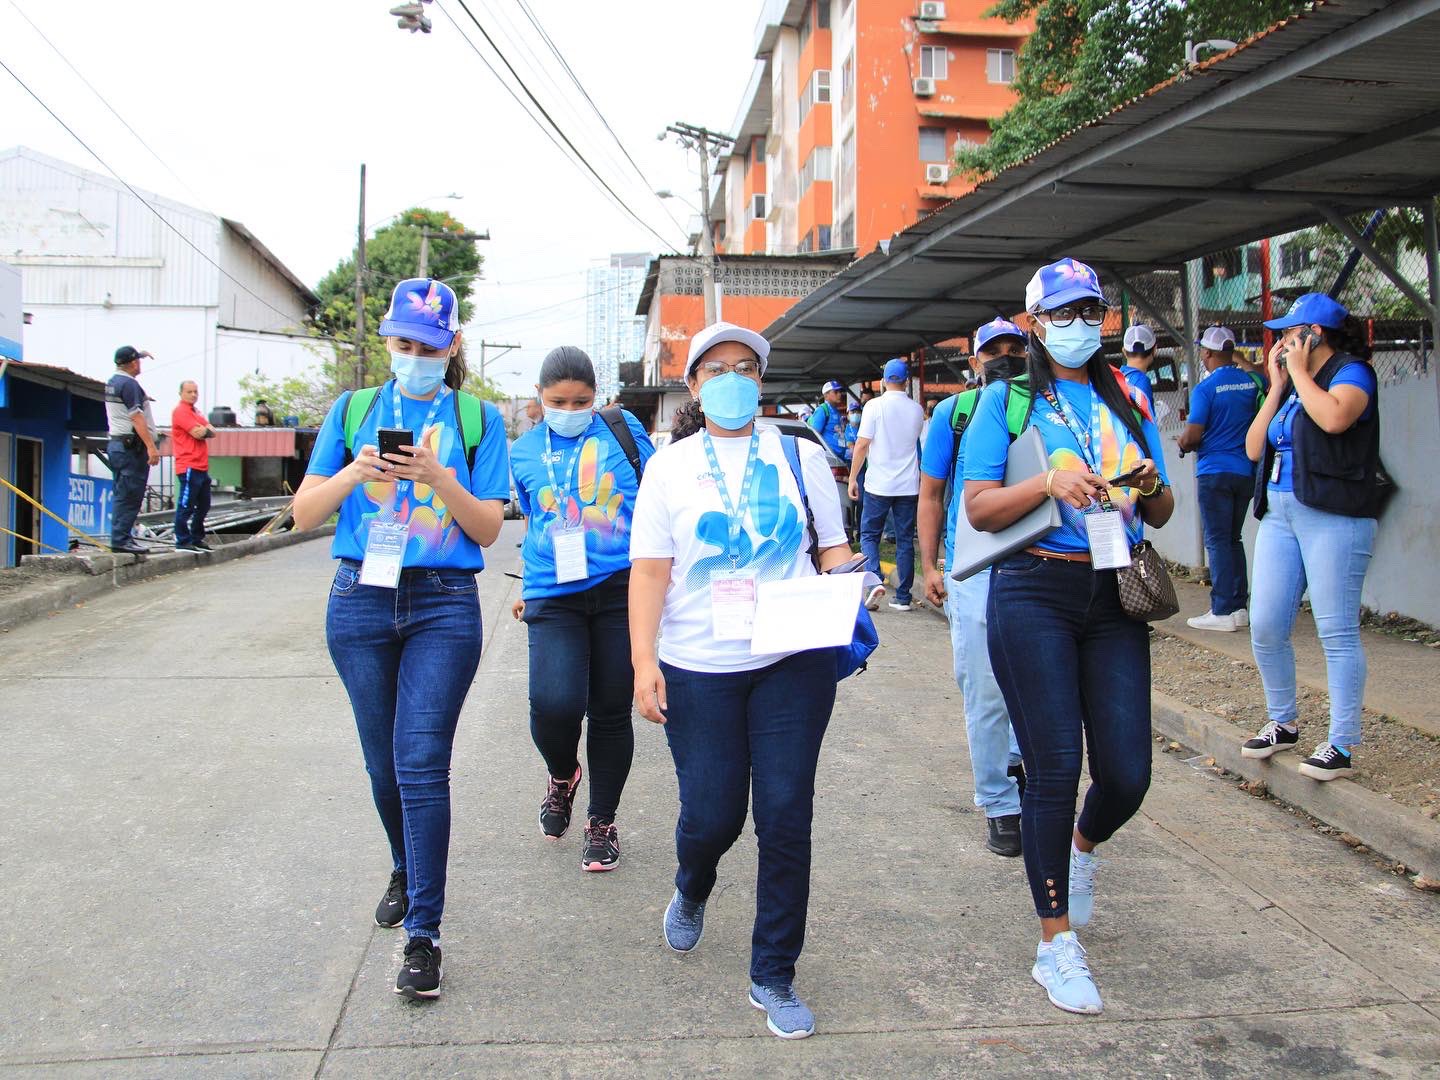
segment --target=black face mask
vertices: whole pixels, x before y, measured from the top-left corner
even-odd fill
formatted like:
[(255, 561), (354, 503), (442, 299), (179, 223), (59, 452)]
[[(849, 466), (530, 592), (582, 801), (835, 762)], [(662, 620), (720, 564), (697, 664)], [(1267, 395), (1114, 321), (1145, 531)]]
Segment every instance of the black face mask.
[(1026, 369), (1026, 360), (1024, 356), (1003, 355), (992, 360), (987, 361), (982, 365), (983, 379), (986, 383), (1013, 378), (1024, 373)]

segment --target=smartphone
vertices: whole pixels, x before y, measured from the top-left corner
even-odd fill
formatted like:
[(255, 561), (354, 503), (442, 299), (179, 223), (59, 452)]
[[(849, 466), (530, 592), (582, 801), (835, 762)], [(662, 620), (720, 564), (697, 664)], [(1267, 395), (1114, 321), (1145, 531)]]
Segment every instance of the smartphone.
[(861, 572), (865, 570), (867, 566), (866, 561), (862, 558), (857, 558), (825, 571), (826, 574), (843, 574), (855, 572)]
[(409, 456), (407, 452), (400, 450), (402, 446), (415, 445), (414, 432), (408, 429), (388, 428), (381, 428), (378, 433), (378, 451), (381, 456), (392, 454), (403, 456)]
[(1119, 475), (1106, 481), (1107, 486), (1112, 487), (1122, 487), (1127, 486), (1129, 481), (1135, 478), (1144, 471), (1145, 466), (1141, 465), (1137, 466), (1125, 473)]

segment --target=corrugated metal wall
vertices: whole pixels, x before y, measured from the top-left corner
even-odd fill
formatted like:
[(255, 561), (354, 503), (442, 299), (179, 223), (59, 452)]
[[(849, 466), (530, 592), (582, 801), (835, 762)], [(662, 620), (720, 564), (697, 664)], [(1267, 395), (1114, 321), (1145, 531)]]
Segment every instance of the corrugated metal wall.
[(227, 278), (220, 277), (219, 321), (222, 326), (247, 330), (276, 331), (292, 329), (303, 325), (307, 312), (303, 300), (289, 280), (240, 235), (222, 223), (220, 241), (220, 263), (224, 270), (265, 301), (261, 302)]

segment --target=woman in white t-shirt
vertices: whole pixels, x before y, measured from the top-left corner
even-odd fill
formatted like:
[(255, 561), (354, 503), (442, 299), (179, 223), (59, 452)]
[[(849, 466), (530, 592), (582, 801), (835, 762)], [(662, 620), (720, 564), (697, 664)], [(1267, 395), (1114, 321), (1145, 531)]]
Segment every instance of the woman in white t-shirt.
[[(769, 1029), (781, 1038), (803, 1038), (814, 1031), (813, 1015), (791, 988), (803, 942), (809, 893), (814, 782), (820, 747), (834, 703), (836, 676), (834, 649), (751, 655), (749, 620), (758, 583), (815, 575), (804, 503), (779, 433), (753, 424), (770, 345), (759, 333), (718, 322), (691, 339), (686, 381), (696, 400), (677, 414), (673, 440), (649, 462), (632, 515), (630, 625), (636, 704), (645, 719), (664, 725), (679, 780), (676, 890), (663, 920), (667, 945), (684, 954), (698, 944), (719, 861), (742, 833), (752, 792), (759, 853), (756, 914), (752, 944), (750, 1004), (766, 1011)], [(801, 439), (798, 454), (818, 538), (820, 567), (827, 570), (851, 560), (834, 481), (821, 447)]]

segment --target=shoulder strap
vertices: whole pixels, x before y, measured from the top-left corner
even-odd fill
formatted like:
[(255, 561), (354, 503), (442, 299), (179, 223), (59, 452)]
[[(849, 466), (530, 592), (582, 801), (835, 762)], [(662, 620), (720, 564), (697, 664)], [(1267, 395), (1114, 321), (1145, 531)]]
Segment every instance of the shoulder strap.
[(357, 434), (373, 410), (378, 399), (380, 387), (366, 387), (348, 393), (342, 416), (344, 436), (345, 461), (348, 465), (353, 459), (354, 445)]
[(1010, 442), (1016, 441), (1029, 424), (1033, 409), (1034, 401), (1026, 378), (1022, 377), (1005, 381), (1006, 391), (1005, 409)]
[(1251, 371), (1245, 372), (1256, 385), (1256, 404), (1257, 412), (1263, 406), (1267, 396), (1266, 393), (1263, 379), (1257, 372)]
[(804, 507), (811, 546), (810, 550), (811, 560), (817, 573), (821, 573), (820, 564), (818, 533), (809, 503), (799, 454), (796, 436), (782, 434), (780, 438), (786, 458), (795, 480)]
[(950, 420), (952, 430), (957, 437), (963, 434), (970, 418), (973, 414), (980, 391), (979, 389), (969, 389), (954, 396)]
[(467, 466), (473, 468), (477, 448), (483, 435), (484, 427), (484, 403), (476, 397), (464, 391), (454, 392), (456, 422), (466, 453)]
[(619, 444), (638, 481), (642, 479), (644, 468), (637, 444), (620, 407), (616, 406), (609, 406), (599, 411), (600, 415)]

